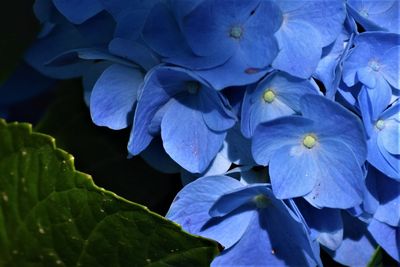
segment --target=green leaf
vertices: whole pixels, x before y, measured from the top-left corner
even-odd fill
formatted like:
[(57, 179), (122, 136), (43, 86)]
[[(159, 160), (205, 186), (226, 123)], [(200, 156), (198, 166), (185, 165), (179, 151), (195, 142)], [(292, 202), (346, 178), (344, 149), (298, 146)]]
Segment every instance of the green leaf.
[(161, 214), (165, 214), (177, 192), (181, 189), (181, 181), (179, 175), (163, 174), (158, 172), (149, 166), (139, 157), (128, 159), (127, 145), (129, 137), (129, 130), (116, 131), (94, 125), (91, 119), (88, 108), (83, 101), (83, 92), (79, 81), (71, 81), (63, 83), (54, 102), (48, 110), (45, 116), (37, 126), (36, 130), (50, 135), (56, 138), (58, 146), (70, 152), (76, 157), (76, 165), (79, 170), (93, 175), (96, 183), (130, 200), (144, 205)]
[(137, 204), (128, 201), (95, 185), (89, 175), (76, 171), (74, 167), (74, 157), (55, 147), (55, 139), (43, 134), (32, 132), (30, 125), (17, 123), (7, 124), (0, 119), (0, 266), (207, 266), (218, 253), (217, 242), (184, 233), (179, 226)]
[(381, 267), (383, 266), (382, 262), (383, 258), (382, 254), (382, 250), (380, 246), (378, 246), (375, 251), (369, 262), (367, 266), (370, 267)]

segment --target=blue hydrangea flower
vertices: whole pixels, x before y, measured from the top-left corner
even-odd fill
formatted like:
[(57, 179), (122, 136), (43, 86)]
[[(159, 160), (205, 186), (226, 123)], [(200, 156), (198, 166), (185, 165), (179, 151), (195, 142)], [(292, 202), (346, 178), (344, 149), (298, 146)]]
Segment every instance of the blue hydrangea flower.
[(348, 11), (354, 19), (364, 27), (368, 31), (377, 31), (381, 30), (396, 33), (400, 33), (399, 20), (399, 0), (387, 0), (383, 1), (369, 0), (348, 0), (347, 3)]
[[(368, 153), (367, 160), (376, 168), (389, 177), (400, 181), (400, 152), (399, 143), (400, 121), (400, 103), (398, 101), (375, 118), (373, 116), (373, 108), (374, 102), (371, 103), (369, 97), (364, 95), (370, 91), (364, 88), (365, 91), (361, 91), (359, 98), (362, 116), (363, 116), (364, 125), (368, 136), (367, 145), (368, 143)], [(386, 103), (387, 106), (390, 103)]]
[(35, 13), (38, 18), (45, 26), (38, 38), (26, 52), (24, 58), (27, 63), (42, 74), (49, 77), (59, 79), (66, 79), (81, 76), (93, 63), (91, 60), (66, 62), (66, 64), (49, 65), (54, 59), (73, 50), (86, 48), (100, 47), (105, 48), (110, 40), (112, 39), (115, 23), (111, 16), (105, 12), (101, 12), (78, 25), (72, 24), (68, 21), (59, 13), (51, 2), (47, 1), (35, 1)]
[(322, 54), (322, 48), (327, 46), (334, 42), (342, 30), (343, 24), (346, 17), (345, 4), (343, 0), (334, 1), (328, 0), (309, 1), (295, 0), (277, 0), (276, 2), (283, 14), (283, 21), (281, 26), (275, 35), (278, 41), (280, 51), (272, 66), (276, 69), (284, 71), (296, 77), (307, 79), (314, 73)]
[(300, 98), (306, 94), (317, 94), (317, 86), (308, 81), (292, 77), (284, 73), (276, 72), (267, 76), (257, 84), (248, 87), (244, 96), (242, 105), (241, 122), (241, 129), (244, 136), (250, 138), (257, 126), (261, 123), (280, 117), (294, 114), (300, 111)]
[(354, 86), (358, 81), (369, 89), (368, 94), (369, 102), (373, 103), (372, 107), (372, 118), (376, 119), (378, 116), (391, 100), (392, 96), (392, 89), (397, 91), (398, 94), (400, 87), (398, 56), (400, 52), (400, 35), (380, 32), (367, 32), (361, 34), (354, 39), (355, 47), (350, 51), (349, 56), (345, 59), (343, 67), (343, 80), (346, 85), (350, 87)]
[(318, 256), (318, 247), (310, 241), (306, 228), (298, 217), (281, 201), (276, 199), (266, 184), (257, 184), (245, 186), (235, 179), (224, 176), (202, 177), (191, 183), (178, 193), (167, 214), (168, 218), (180, 224), (186, 231), (214, 239), (221, 243), (226, 249), (215, 259), (210, 266), (258, 266), (285, 266), (289, 265), (312, 266), (320, 264), (320, 260)]
[[(242, 2), (233, 0), (225, 1), (217, 1), (205, 0), (195, 5), (187, 12), (182, 13), (173, 9), (182, 6), (178, 4), (168, 6), (162, 3), (157, 4), (151, 11), (144, 27), (143, 36), (148, 45), (163, 57), (163, 61), (175, 64), (194, 70), (215, 88), (221, 89), (228, 86), (246, 84), (257, 81), (265, 74), (268, 67), (278, 52), (278, 46), (273, 35), (280, 25), (283, 17), (273, 1), (264, 1), (254, 0)], [(164, 22), (159, 24), (160, 20)]]
[(152, 139), (161, 133), (164, 148), (171, 158), (184, 168), (193, 173), (203, 172), (209, 165), (221, 148), (226, 135), (227, 130), (234, 126), (236, 119), (230, 110), (228, 104), (222, 95), (193, 73), (184, 69), (176, 67), (161, 66), (156, 67), (147, 74), (142, 88), (140, 92), (134, 119), (132, 134), (127, 148), (131, 154), (136, 155), (146, 148)]
[(349, 208), (359, 204), (362, 200), (363, 174), (361, 167), (366, 158), (366, 142), (361, 122), (356, 116), (341, 106), (321, 96), (313, 95), (304, 95), (300, 101), (300, 109), (302, 116), (290, 116), (279, 118), (275, 120), (261, 124), (257, 128), (253, 136), (252, 150), (255, 161), (261, 165), (268, 165), (269, 169), (272, 187), (275, 195), (279, 198), (290, 198), (302, 196), (310, 203), (316, 207)]

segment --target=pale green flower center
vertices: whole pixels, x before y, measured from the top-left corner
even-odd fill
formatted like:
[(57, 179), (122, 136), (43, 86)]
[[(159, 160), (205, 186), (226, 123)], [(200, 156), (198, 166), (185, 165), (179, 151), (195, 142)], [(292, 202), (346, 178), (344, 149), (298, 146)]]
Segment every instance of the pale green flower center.
[(309, 149), (310, 149), (315, 146), (316, 142), (317, 141), (315, 136), (308, 134), (310, 135), (306, 135), (303, 140), (303, 145)]
[(257, 195), (253, 197), (253, 201), (256, 205), (258, 209), (259, 208), (262, 209), (267, 207), (270, 203), (270, 201), (265, 195), (261, 194)]
[(230, 36), (235, 39), (239, 39), (241, 38), (243, 33), (243, 29), (242, 28), (238, 26), (233, 26), (235, 27), (232, 27), (230, 32)]
[(385, 127), (385, 123), (383, 119), (382, 121), (381, 119), (377, 121), (375, 125), (377, 129), (381, 130)]
[(200, 86), (199, 82), (192, 81), (188, 81), (190, 82), (187, 82), (186, 87), (187, 91), (191, 94), (195, 94), (199, 91), (200, 87)]
[(270, 89), (268, 89), (264, 92), (263, 97), (264, 101), (268, 103), (270, 103), (274, 101), (276, 96), (274, 92)]

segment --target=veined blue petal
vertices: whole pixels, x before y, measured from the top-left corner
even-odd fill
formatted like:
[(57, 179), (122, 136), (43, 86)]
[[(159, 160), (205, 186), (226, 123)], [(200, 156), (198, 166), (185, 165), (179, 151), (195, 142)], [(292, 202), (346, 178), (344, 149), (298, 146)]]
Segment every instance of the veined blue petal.
[[(340, 142), (327, 140), (321, 140), (320, 147), (315, 147), (315, 151), (316, 169), (309, 169), (313, 173), (309, 174), (316, 178), (316, 185), (310, 193), (305, 196), (305, 199), (311, 204), (317, 207), (321, 207), (340, 208), (344, 209), (353, 207), (361, 203), (363, 195), (364, 181), (364, 176), (357, 160), (354, 154), (348, 146)], [(308, 168), (308, 166), (303, 166), (303, 168)], [(271, 174), (271, 180), (274, 178)]]
[(206, 225), (211, 218), (208, 212), (214, 202), (224, 193), (244, 186), (240, 182), (232, 178), (224, 176), (209, 176), (200, 178), (184, 187), (175, 198), (166, 216), (167, 218), (180, 224), (188, 232), (201, 235), (218, 240), (222, 245), (228, 248), (237, 242), (243, 234), (247, 227), (250, 217), (245, 214), (234, 214), (224, 220), (212, 221), (215, 223)]
[[(326, 0), (321, 0), (308, 2), (288, 0), (278, 0), (277, 3), (281, 8), (285, 18), (288, 24), (292, 23), (294, 21), (302, 21), (306, 22), (319, 32), (321, 47), (325, 47), (331, 43), (337, 38), (341, 31), (346, 17), (346, 12), (345, 1), (341, 0), (336, 1)], [(307, 34), (303, 36), (306, 38)]]
[(398, 46), (393, 47), (387, 51), (385, 53), (382, 57), (381, 64), (384, 66), (382, 71), (382, 75), (389, 84), (395, 88), (400, 90), (400, 77), (399, 72), (400, 74), (398, 58), (400, 54), (400, 45), (396, 45)]
[(114, 64), (105, 70), (95, 84), (90, 99), (90, 106), (91, 116), (94, 123), (100, 126), (106, 126), (112, 129), (117, 130), (125, 128), (132, 123), (134, 105), (136, 102), (138, 89), (143, 81), (143, 74), (138, 70), (121, 65)]
[(206, 88), (204, 87), (199, 90), (200, 103), (199, 101), (200, 106), (203, 116), (205, 122), (209, 128), (215, 131), (224, 131), (229, 129), (233, 127), (236, 122), (235, 116), (226, 106), (225, 108), (225, 103), (220, 99), (224, 97), (220, 93), (212, 88)]
[(322, 208), (324, 209), (317, 209), (313, 207), (301, 198), (297, 198), (296, 201), (297, 206), (301, 212), (302, 215), (306, 221), (308, 227), (309, 227), (316, 237), (318, 242), (322, 245), (332, 250), (336, 250), (340, 246), (343, 239), (343, 226), (341, 214), (340, 210), (336, 209)]
[(338, 262), (347, 266), (366, 266), (370, 260), (377, 246), (377, 245), (370, 233), (367, 230), (367, 224), (366, 224), (358, 219), (351, 216), (346, 212), (342, 212), (342, 216), (344, 225), (344, 238), (342, 243), (339, 248), (334, 251), (328, 251), (329, 254), (332, 255), (333, 259)]
[(400, 147), (399, 143), (400, 137), (400, 122), (395, 120), (396, 119), (387, 119), (389, 120), (384, 120), (384, 129), (381, 131), (380, 136), (383, 145), (388, 152), (392, 154), (399, 155), (400, 153)]
[(400, 262), (400, 227), (396, 227), (390, 226), (375, 219), (373, 219), (368, 226), (368, 230), (372, 235), (378, 244), (392, 257), (397, 261)]
[(207, 168), (222, 146), (226, 133), (224, 132), (219, 133), (209, 130), (203, 119), (202, 113), (199, 109), (198, 97), (195, 95), (190, 95), (176, 99), (170, 99), (174, 102), (165, 113), (161, 125), (161, 135), (163, 140), (163, 144), (166, 151), (177, 163), (187, 170), (193, 173), (201, 173)]
[[(306, 22), (294, 20), (287, 23), (284, 21), (280, 29), (275, 34), (279, 44), (280, 52), (271, 65), (276, 69), (279, 69), (297, 77), (307, 79), (313, 74), (316, 69), (322, 54), (322, 46), (320, 38), (320, 35), (317, 30)], [(296, 65), (292, 63), (296, 61)]]
[(318, 256), (314, 255), (308, 236), (303, 225), (296, 220), (294, 216), (283, 203), (275, 200), (266, 207), (258, 210), (258, 217), (256, 212), (239, 242), (232, 247), (222, 252), (220, 256), (214, 259), (211, 266), (271, 266), (294, 266), (298, 265), (303, 266), (310, 266), (317, 265), (319, 261)]
[[(273, 154), (269, 163), (269, 169), (273, 191), (277, 198), (282, 199), (292, 198), (306, 195), (312, 191), (316, 184), (320, 175), (323, 175), (319, 172), (322, 167), (318, 166), (320, 159), (315, 153), (301, 144), (301, 137), (300, 137), (297, 144), (287, 145), (277, 150)], [(325, 173), (324, 179), (329, 177)]]
[(153, 134), (149, 130), (149, 126), (156, 112), (164, 105), (176, 94), (185, 90), (184, 76), (189, 80), (191, 79), (184, 73), (176, 71), (172, 68), (162, 67), (163, 66), (154, 68), (146, 74), (144, 83), (142, 88), (138, 95), (138, 103), (136, 108), (133, 127), (128, 145), (128, 149), (131, 154), (136, 155), (138, 154), (148, 146), (153, 138)]

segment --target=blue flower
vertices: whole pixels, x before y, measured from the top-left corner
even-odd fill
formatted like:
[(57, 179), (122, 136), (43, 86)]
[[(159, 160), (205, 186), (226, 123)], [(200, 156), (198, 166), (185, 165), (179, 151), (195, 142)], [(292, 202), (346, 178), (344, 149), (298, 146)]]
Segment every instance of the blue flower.
[(339, 105), (321, 96), (313, 95), (306, 95), (301, 98), (300, 109), (302, 116), (291, 116), (279, 118), (275, 120), (261, 124), (257, 128), (253, 136), (252, 150), (255, 161), (261, 165), (269, 165), (269, 169), (273, 191), (278, 198), (290, 198), (302, 196), (311, 204), (317, 207), (349, 208), (361, 203), (364, 176), (360, 167), (366, 159), (366, 143), (362, 125), (358, 118), (353, 114)]
[(283, 21), (281, 26), (275, 35), (278, 41), (280, 51), (272, 66), (276, 69), (284, 71), (296, 77), (307, 79), (314, 73), (322, 54), (322, 48), (327, 46), (334, 42), (341, 32), (346, 15), (344, 1), (340, 0), (336, 1), (326, 0), (310, 1), (294, 0), (277, 0), (276, 2), (283, 14)]
[(160, 3), (153, 8), (146, 22), (143, 33), (144, 38), (151, 48), (161, 55), (164, 61), (185, 67), (194, 70), (214, 87), (218, 89), (233, 85), (241, 85), (250, 83), (258, 80), (265, 74), (267, 68), (273, 60), (278, 52), (278, 46), (273, 35), (280, 25), (282, 19), (281, 14), (273, 1), (261, 1), (257, 0), (247, 1), (218, 1), (204, 0), (191, 7), (189, 12), (181, 12), (177, 10), (181, 5), (176, 3), (170, 6)]
[(387, 106), (392, 96), (392, 88), (398, 92), (400, 85), (398, 58), (400, 51), (400, 35), (380, 32), (367, 32), (361, 34), (354, 39), (354, 48), (350, 50), (349, 56), (345, 59), (343, 67), (343, 80), (349, 88), (359, 82), (369, 89), (369, 101), (373, 103), (372, 110), (372, 117), (375, 119)]
[(134, 119), (134, 123), (128, 149), (132, 155), (136, 155), (146, 148), (152, 139), (161, 133), (164, 148), (171, 158), (184, 168), (193, 173), (203, 172), (209, 165), (221, 148), (228, 129), (234, 126), (236, 119), (234, 115), (229, 109), (228, 104), (222, 95), (193, 73), (184, 69), (176, 67), (159, 66), (147, 73), (143, 86), (140, 92)]
[(248, 87), (244, 96), (242, 105), (241, 122), (241, 129), (243, 134), (248, 138), (252, 136), (254, 131), (259, 124), (279, 117), (295, 114), (300, 110), (300, 98), (306, 94), (317, 94), (317, 86), (308, 81), (292, 77), (284, 73), (275, 72), (267, 76), (257, 84)]
[(267, 266), (271, 265), (276, 266), (298, 265), (303, 266), (314, 266), (320, 264), (318, 246), (310, 241), (306, 227), (302, 223), (301, 219), (281, 201), (275, 198), (267, 184), (256, 184), (245, 186), (235, 179), (224, 176), (202, 177), (191, 183), (178, 193), (167, 214), (168, 218), (182, 225), (184, 229), (192, 233), (215, 239), (222, 244), (225, 248), (221, 255), (214, 259), (211, 266)]
[(348, 11), (350, 15), (368, 31), (377, 31), (381, 30), (396, 33), (400, 33), (400, 30), (398, 22), (399, 20), (399, 0), (387, 0), (383, 1), (367, 0), (347, 0)]
[[(381, 113), (375, 119), (373, 116), (373, 107), (374, 103), (369, 100), (368, 96), (364, 96), (371, 90), (364, 89), (359, 96), (360, 106), (365, 128), (368, 135), (367, 146), (368, 144), (368, 153), (367, 160), (376, 168), (389, 177), (400, 181), (400, 158), (399, 160), (400, 152), (399, 143), (400, 121), (400, 102), (396, 102), (392, 106)], [(376, 98), (372, 98), (373, 100), (377, 100)], [(386, 103), (387, 106), (390, 103)]]

